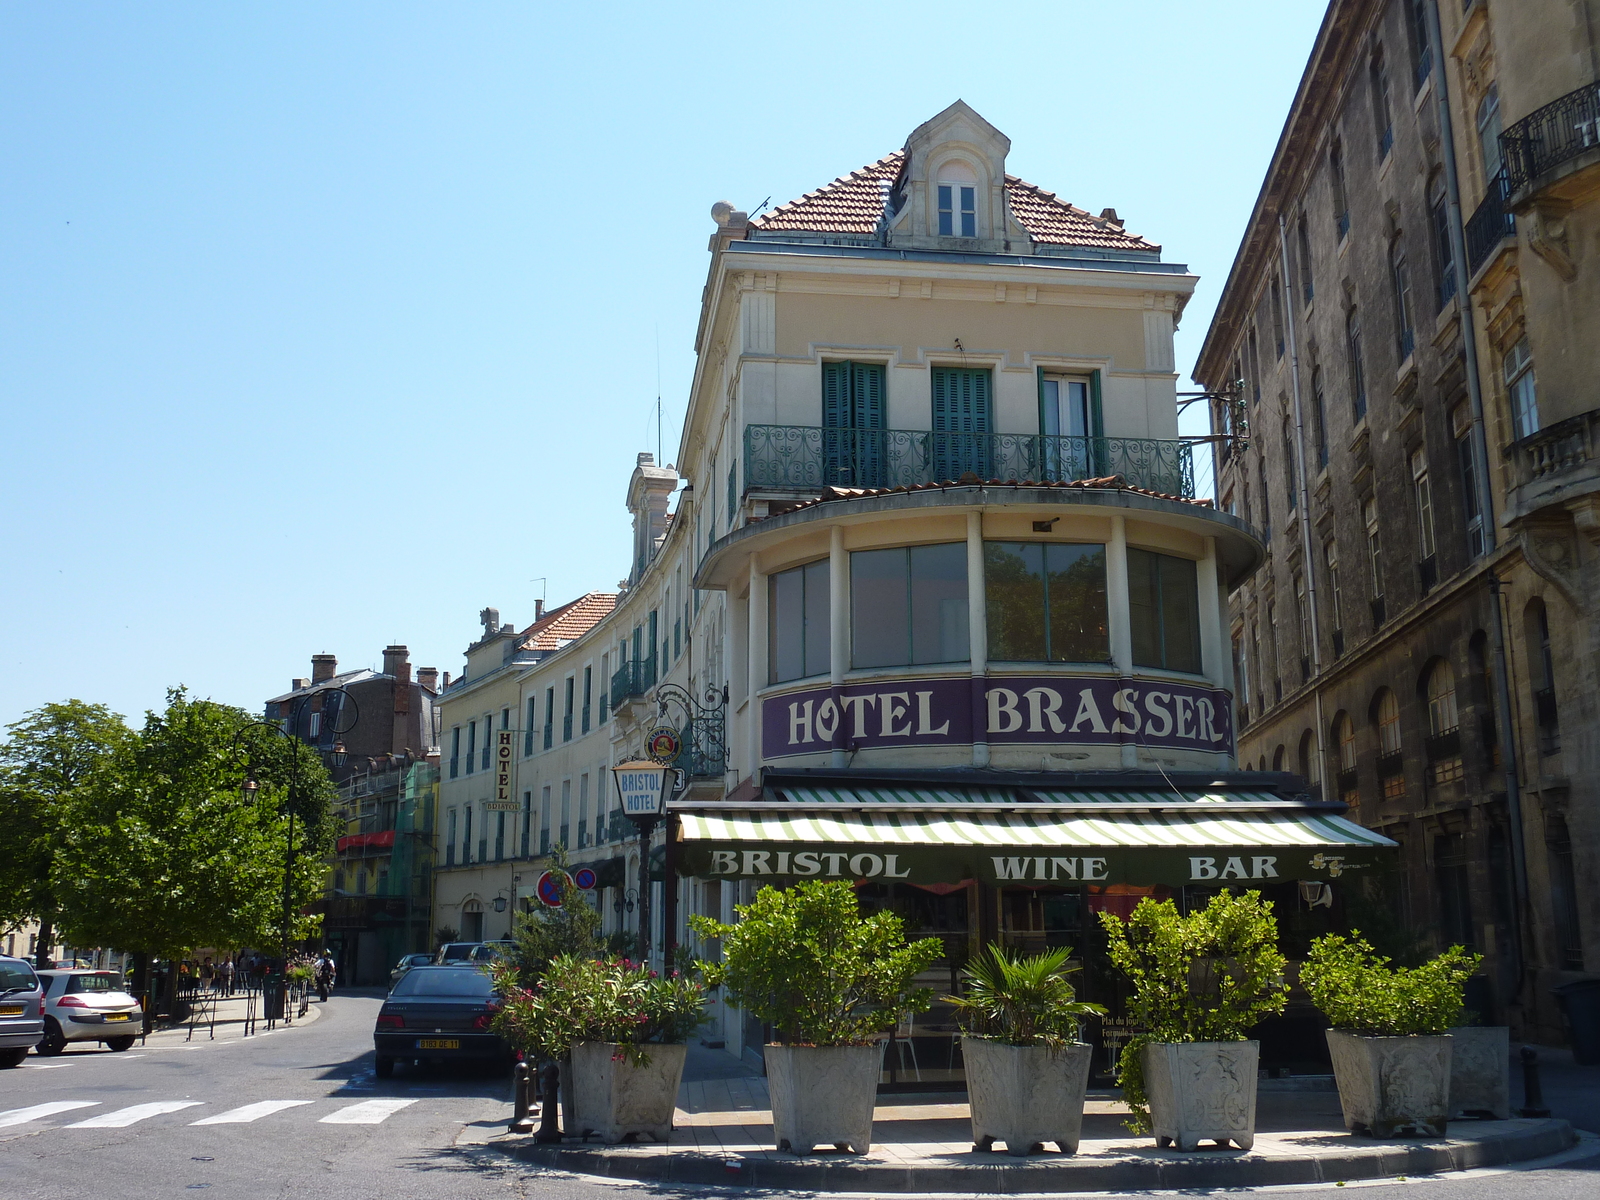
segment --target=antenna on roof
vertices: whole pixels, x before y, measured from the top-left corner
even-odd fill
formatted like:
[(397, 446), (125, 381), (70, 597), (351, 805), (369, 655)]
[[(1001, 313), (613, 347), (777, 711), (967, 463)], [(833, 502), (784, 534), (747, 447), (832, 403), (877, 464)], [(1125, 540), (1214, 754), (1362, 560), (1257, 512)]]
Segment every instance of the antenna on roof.
[(662, 403), (661, 372), (659, 341), (659, 322), (655, 327), (657, 380), (657, 422), (658, 446), (656, 458), (656, 465), (662, 465), (663, 461), (662, 432)]
[(750, 219), (757, 217), (769, 206), (771, 197), (765, 198), (750, 214)]

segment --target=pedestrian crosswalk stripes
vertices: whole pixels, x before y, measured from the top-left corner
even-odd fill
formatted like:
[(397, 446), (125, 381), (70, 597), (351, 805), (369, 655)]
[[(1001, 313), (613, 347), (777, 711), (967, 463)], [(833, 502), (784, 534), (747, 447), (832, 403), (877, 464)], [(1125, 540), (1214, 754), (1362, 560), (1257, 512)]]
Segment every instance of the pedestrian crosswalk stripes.
[[(9, 1110), (0, 1110), (0, 1130), (42, 1122), (56, 1128), (79, 1129), (105, 1129), (124, 1128), (158, 1117), (201, 1106), (206, 1102), (190, 1100), (147, 1102), (100, 1113), (66, 1124), (48, 1121), (52, 1117), (102, 1105), (100, 1101), (71, 1100), (50, 1102)], [(343, 1105), (317, 1119), (319, 1123), (357, 1125), (379, 1125), (404, 1108), (416, 1103), (416, 1099), (370, 1099)], [(292, 1110), (315, 1104), (315, 1099), (257, 1101), (187, 1122), (192, 1126), (248, 1124)]]
[(94, 1106), (100, 1102), (86, 1101), (62, 1101), (44, 1103), (28, 1107), (0, 1112), (0, 1128), (22, 1124), (63, 1112)]
[(196, 1126), (219, 1124), (249, 1123), (287, 1109), (313, 1103), (308, 1100), (274, 1100), (253, 1103), (192, 1122)]
[(199, 1101), (164, 1101), (140, 1104), (98, 1115), (65, 1127), (70, 1128), (119, 1128), (126, 1127), (148, 1118), (197, 1106)]
[(394, 1099), (380, 1100), (376, 1099), (354, 1104), (321, 1118), (319, 1123), (342, 1124), (379, 1124), (394, 1113), (416, 1102), (408, 1099)]

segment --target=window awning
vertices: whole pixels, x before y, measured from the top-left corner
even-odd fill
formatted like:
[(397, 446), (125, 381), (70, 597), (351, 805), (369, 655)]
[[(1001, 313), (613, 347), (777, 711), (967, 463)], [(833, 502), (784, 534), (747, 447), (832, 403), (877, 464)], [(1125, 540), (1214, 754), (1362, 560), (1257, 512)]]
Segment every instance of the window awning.
[(781, 789), (779, 801), (737, 805), (712, 803), (679, 810), (684, 865), (691, 873), (711, 878), (840, 878), (929, 883), (980, 882), (1068, 886), (1082, 883), (1152, 885), (1267, 883), (1296, 879), (1331, 879), (1381, 866), (1398, 844), (1337, 814), (1340, 806), (1284, 798), (1272, 793), (1038, 792), (1017, 788), (830, 787)]

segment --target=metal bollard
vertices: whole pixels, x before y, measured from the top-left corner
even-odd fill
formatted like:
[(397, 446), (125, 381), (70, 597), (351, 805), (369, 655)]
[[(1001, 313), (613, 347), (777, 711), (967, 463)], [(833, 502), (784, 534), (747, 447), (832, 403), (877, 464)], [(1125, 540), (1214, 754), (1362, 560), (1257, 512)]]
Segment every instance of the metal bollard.
[(1538, 1065), (1538, 1055), (1534, 1049), (1524, 1045), (1520, 1051), (1523, 1072), (1524, 1088), (1524, 1106), (1518, 1111), (1521, 1116), (1527, 1118), (1547, 1118), (1551, 1116), (1551, 1111), (1544, 1103)]
[(559, 1097), (560, 1069), (558, 1064), (550, 1062), (540, 1071), (541, 1089), (541, 1124), (535, 1136), (536, 1143), (560, 1143), (562, 1136), (559, 1125)]
[(513, 1113), (508, 1130), (515, 1133), (528, 1133), (533, 1131), (534, 1126), (529, 1114), (530, 1069), (526, 1062), (519, 1061), (514, 1067), (513, 1080)]

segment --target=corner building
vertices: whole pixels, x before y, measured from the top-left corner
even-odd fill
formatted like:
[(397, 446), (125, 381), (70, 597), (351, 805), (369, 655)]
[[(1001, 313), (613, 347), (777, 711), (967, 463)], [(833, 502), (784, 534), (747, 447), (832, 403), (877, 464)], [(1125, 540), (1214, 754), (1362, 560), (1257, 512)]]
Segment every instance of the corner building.
[[(667, 840), (669, 938), (681, 938), (685, 911), (726, 916), (763, 884), (822, 878), (852, 879), (865, 904), (898, 910), (912, 934), (942, 938), (948, 953), (926, 982), (949, 992), (962, 962), (990, 941), (1028, 948), (1072, 944), (1091, 967), (1085, 986), (1111, 1001), (1095, 910), (1127, 911), (1144, 894), (1198, 901), (1223, 885), (1257, 885), (1295, 912), (1380, 862), (1390, 843), (1342, 819), (1338, 801), (1313, 801), (1295, 776), (1236, 773), (1226, 596), (1261, 564), (1264, 546), (1245, 521), (1195, 497), (1190, 447), (1178, 438), (1172, 334), (1197, 279), (1105, 209), (1098, 217), (1006, 172), (1007, 138), (960, 101), (912, 132), (902, 149), (754, 220), (718, 204), (693, 389), (677, 461), (689, 483), (672, 518), (701, 596), (696, 636), (718, 638), (727, 699), (727, 770), (717, 796), (694, 791), (676, 805)], [(954, 1023), (939, 1008), (898, 1030), (885, 1062), (885, 1084), (919, 1086), (962, 1077)], [(726, 1012), (720, 1032), (731, 1050), (758, 1055), (764, 1031)], [(1107, 1022), (1097, 1069), (1108, 1070), (1121, 1033)]]

